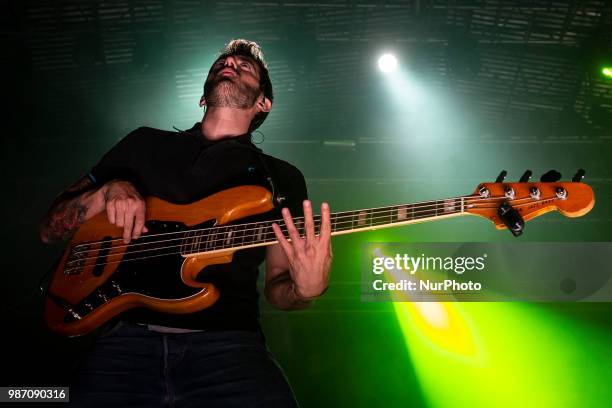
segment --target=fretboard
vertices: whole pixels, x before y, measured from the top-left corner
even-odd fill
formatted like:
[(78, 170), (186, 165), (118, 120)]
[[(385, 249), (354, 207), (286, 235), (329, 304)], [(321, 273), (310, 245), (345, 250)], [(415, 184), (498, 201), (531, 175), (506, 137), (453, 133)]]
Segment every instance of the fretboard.
[[(360, 231), (384, 228), (393, 226), (433, 220), (463, 213), (465, 196), (447, 199), (400, 205), (334, 213), (330, 215), (332, 235), (336, 235)], [(283, 219), (277, 220), (218, 226), (209, 228), (186, 231), (182, 240), (181, 253), (186, 256), (208, 252), (240, 249), (273, 244), (278, 242), (272, 228), (272, 223), (276, 222), (280, 226), (286, 237), (290, 237)], [(294, 217), (294, 224), (301, 237), (305, 235), (304, 217)], [(321, 215), (313, 216), (315, 234), (319, 233), (321, 222)]]

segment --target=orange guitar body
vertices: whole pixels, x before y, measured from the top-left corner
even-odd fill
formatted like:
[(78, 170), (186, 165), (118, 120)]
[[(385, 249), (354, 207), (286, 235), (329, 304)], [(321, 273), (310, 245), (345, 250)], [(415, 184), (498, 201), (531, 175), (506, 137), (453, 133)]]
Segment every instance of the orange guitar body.
[[(121, 239), (123, 229), (107, 222), (106, 213), (100, 213), (82, 225), (72, 239), (55, 270), (44, 305), (44, 320), (52, 330), (67, 336), (76, 336), (88, 333), (119, 314), (134, 307), (144, 307), (165, 313), (192, 313), (211, 306), (221, 295), (214, 285), (198, 281), (197, 276), (206, 266), (231, 262), (235, 250), (215, 251), (208, 253), (189, 255), (179, 253), (176, 257), (183, 263), (178, 271), (168, 270), (168, 274), (180, 274), (180, 278), (186, 286), (197, 289), (187, 296), (174, 299), (164, 299), (127, 290), (113, 280), (129, 247)], [(256, 186), (242, 186), (222, 191), (189, 205), (176, 205), (154, 197), (146, 198), (146, 222), (153, 221), (158, 223), (177, 222), (187, 229), (210, 221), (211, 225), (224, 225), (243, 218), (264, 213), (273, 209), (271, 193), (264, 188)], [(75, 260), (74, 248), (86, 248), (85, 255), (80, 262)], [(84, 303), (91, 304), (83, 314)], [(101, 287), (106, 289), (106, 293), (98, 293)], [(78, 311), (75, 305), (82, 305)], [(101, 257), (107, 261), (100, 262)]]

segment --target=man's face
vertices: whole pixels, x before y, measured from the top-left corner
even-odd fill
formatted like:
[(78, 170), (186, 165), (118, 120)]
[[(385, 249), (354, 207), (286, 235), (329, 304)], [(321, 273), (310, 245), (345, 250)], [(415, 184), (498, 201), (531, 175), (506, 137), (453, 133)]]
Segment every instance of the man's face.
[(228, 107), (240, 109), (249, 109), (255, 104), (257, 97), (261, 94), (260, 83), (259, 68), (254, 60), (248, 56), (236, 55), (219, 58), (212, 66), (204, 86), (204, 96), (206, 101), (206, 105), (210, 107)]

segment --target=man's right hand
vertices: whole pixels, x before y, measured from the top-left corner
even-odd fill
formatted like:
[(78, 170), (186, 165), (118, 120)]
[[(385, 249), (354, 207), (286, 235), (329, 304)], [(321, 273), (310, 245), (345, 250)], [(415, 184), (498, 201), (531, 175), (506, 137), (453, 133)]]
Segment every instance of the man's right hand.
[(140, 237), (142, 233), (149, 232), (145, 225), (145, 202), (134, 186), (130, 182), (121, 180), (114, 180), (105, 184), (105, 189), (104, 194), (107, 217), (109, 222), (123, 228), (123, 239), (125, 243), (129, 243), (131, 239), (136, 239)]

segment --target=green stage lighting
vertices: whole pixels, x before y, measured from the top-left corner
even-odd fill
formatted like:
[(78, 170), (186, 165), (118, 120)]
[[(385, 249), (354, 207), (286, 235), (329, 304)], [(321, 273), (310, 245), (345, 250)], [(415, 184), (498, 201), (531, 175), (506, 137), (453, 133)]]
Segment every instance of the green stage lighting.
[(607, 78), (608, 78), (612, 79), (612, 66), (604, 66), (601, 71), (603, 75)]

